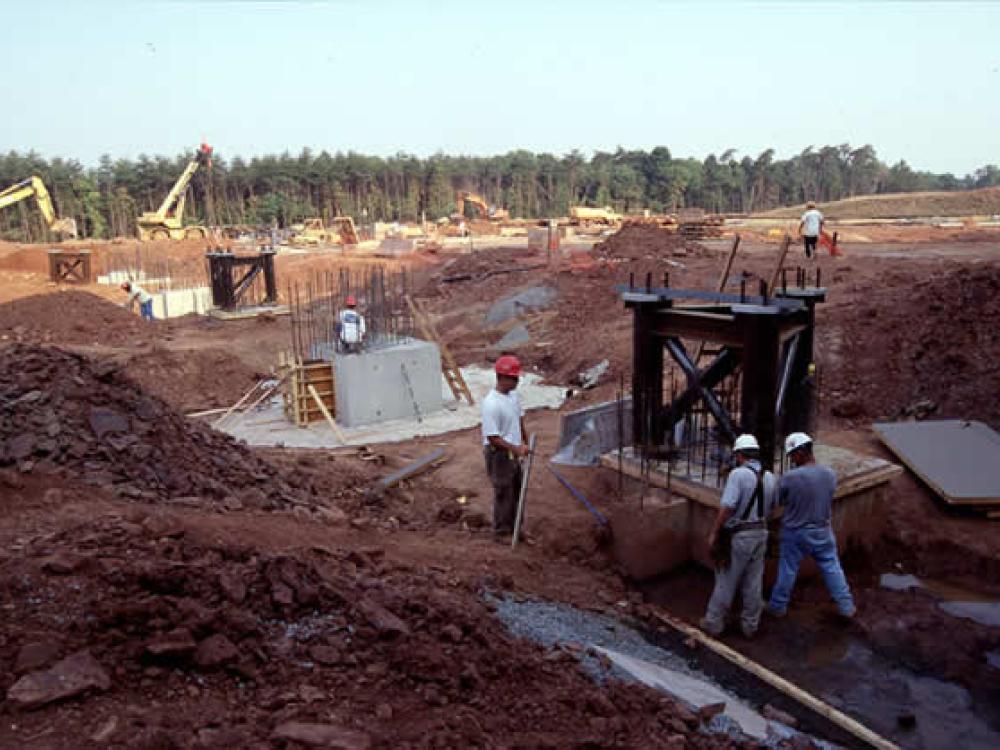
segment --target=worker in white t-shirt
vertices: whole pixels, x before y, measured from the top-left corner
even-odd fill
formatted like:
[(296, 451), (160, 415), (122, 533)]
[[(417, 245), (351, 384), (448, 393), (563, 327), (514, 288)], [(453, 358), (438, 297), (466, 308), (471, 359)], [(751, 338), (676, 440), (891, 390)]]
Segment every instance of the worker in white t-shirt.
[(135, 282), (126, 281), (121, 284), (120, 288), (128, 294), (127, 306), (129, 310), (134, 309), (135, 303), (138, 302), (141, 316), (144, 320), (153, 321), (154, 317), (152, 306), (153, 298), (148, 292)]
[(817, 243), (825, 224), (825, 220), (822, 213), (816, 207), (816, 203), (811, 201), (806, 204), (807, 211), (801, 216), (799, 228), (799, 233), (803, 237), (805, 252), (807, 259), (812, 257), (813, 253), (817, 253)]
[(494, 490), (493, 515), (493, 530), (496, 537), (513, 533), (522, 476), (520, 459), (527, 456), (529, 452), (523, 418), (524, 412), (519, 395), (516, 390), (521, 374), (521, 366), (517, 358), (511, 355), (503, 355), (497, 361), (495, 367), (497, 385), (482, 401), (482, 435), (487, 472)]
[(353, 295), (349, 295), (345, 302), (346, 308), (339, 313), (339, 334), (341, 345), (341, 349), (349, 353), (358, 352), (362, 347), (365, 338), (366, 330), (364, 317), (356, 311), (357, 301)]

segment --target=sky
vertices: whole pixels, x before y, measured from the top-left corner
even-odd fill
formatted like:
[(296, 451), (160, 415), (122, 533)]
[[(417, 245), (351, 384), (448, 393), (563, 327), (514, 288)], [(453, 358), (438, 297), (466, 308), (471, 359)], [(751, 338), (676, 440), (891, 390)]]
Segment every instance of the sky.
[(1000, 2), (660, 2), (633, 0), (352, 1), (300, 2), (34, 0), (4, 6), (0, 84), (0, 152), (33, 150), (94, 165), (103, 153), (116, 157), (187, 152), (204, 138), (224, 157), (323, 149), (387, 156), (397, 153), (490, 155), (517, 149), (556, 153), (667, 146), (675, 157), (702, 157), (734, 148), (740, 158), (773, 147), (781, 159), (810, 146), (872, 143), (883, 161), (905, 160), (914, 168), (963, 175), (1000, 158)]

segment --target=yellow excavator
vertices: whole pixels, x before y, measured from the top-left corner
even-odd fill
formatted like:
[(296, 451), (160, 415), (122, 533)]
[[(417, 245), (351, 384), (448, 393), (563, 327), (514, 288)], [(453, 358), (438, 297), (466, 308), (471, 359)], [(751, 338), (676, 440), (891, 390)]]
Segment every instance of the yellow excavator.
[(206, 227), (198, 225), (183, 226), (183, 215), (188, 187), (199, 167), (210, 167), (212, 148), (203, 142), (194, 157), (177, 180), (159, 207), (156, 212), (144, 212), (137, 220), (138, 238), (143, 241), (153, 240), (205, 238), (209, 235)]
[(36, 176), (32, 176), (0, 192), (0, 209), (31, 197), (34, 197), (50, 231), (66, 237), (75, 239), (77, 235), (77, 225), (73, 218), (58, 218), (49, 193), (41, 179)]
[(470, 204), (476, 208), (480, 218), (484, 220), (493, 220), (497, 221), (509, 219), (508, 210), (500, 208), (492, 208), (488, 205), (483, 197), (475, 193), (464, 191), (459, 191), (456, 196), (456, 212), (458, 216), (464, 218), (466, 204)]

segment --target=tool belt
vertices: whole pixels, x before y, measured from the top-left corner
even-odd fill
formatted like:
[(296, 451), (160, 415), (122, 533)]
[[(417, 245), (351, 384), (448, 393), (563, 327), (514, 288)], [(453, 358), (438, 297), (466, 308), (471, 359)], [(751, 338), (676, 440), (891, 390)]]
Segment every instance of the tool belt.
[[(726, 570), (730, 566), (732, 558), (732, 539), (733, 535), (742, 531), (757, 529), (766, 529), (766, 522), (763, 518), (764, 512), (764, 494), (763, 469), (757, 476), (757, 482), (754, 492), (740, 515), (740, 522), (730, 527), (724, 527), (720, 529), (716, 539), (716, 542), (710, 550), (710, 555), (718, 570)], [(751, 511), (756, 503), (757, 513), (760, 520), (748, 521)]]

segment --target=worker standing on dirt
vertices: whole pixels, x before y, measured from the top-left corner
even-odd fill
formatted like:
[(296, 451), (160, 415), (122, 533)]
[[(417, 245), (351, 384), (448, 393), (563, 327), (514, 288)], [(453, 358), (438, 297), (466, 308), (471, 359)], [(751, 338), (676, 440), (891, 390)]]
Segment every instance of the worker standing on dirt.
[(126, 281), (121, 284), (121, 289), (128, 294), (127, 306), (131, 312), (133, 309), (137, 300), (139, 304), (140, 314), (143, 320), (154, 321), (154, 316), (152, 307), (153, 299), (148, 292), (135, 282)]
[(342, 350), (351, 353), (360, 351), (365, 340), (366, 329), (364, 317), (356, 311), (357, 301), (353, 295), (349, 295), (345, 302), (346, 307), (339, 314), (339, 334)]
[(825, 225), (825, 219), (823, 215), (816, 207), (816, 203), (811, 201), (806, 204), (807, 211), (802, 214), (799, 229), (799, 234), (803, 237), (805, 253), (807, 259), (812, 258), (814, 253), (818, 256), (817, 249), (818, 239), (822, 232)]
[(733, 460), (737, 466), (729, 473), (720, 502), (720, 508), (708, 541), (716, 563), (715, 584), (705, 615), (700, 622), (702, 629), (715, 636), (721, 635), (725, 628), (725, 620), (737, 591), (741, 591), (742, 603), (741, 630), (748, 639), (756, 633), (764, 605), (762, 594), (765, 549), (767, 545), (767, 520), (773, 507), (776, 481), (771, 471), (763, 471), (759, 459), (759, 444), (752, 434), (738, 436), (733, 446)]
[(814, 456), (812, 438), (805, 433), (797, 432), (786, 437), (785, 451), (794, 468), (782, 475), (778, 488), (778, 502), (784, 509), (781, 533), (778, 578), (770, 596), (769, 613), (777, 617), (785, 617), (800, 563), (807, 554), (816, 561), (828, 590), (842, 616), (849, 618), (854, 616), (856, 608), (838, 556), (836, 539), (831, 526), (831, 508), (837, 480), (835, 472), (828, 467), (817, 464)]
[(513, 533), (522, 476), (521, 459), (528, 455), (523, 405), (516, 390), (521, 374), (521, 364), (515, 356), (503, 355), (495, 363), (496, 385), (482, 401), (482, 432), (486, 469), (494, 491), (493, 510), (493, 531), (497, 538)]

